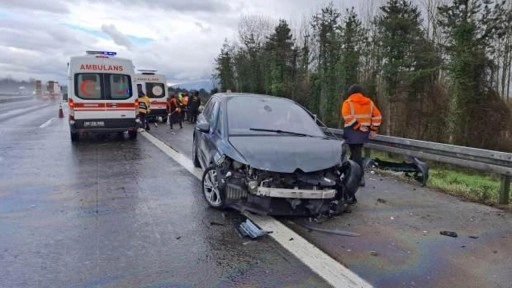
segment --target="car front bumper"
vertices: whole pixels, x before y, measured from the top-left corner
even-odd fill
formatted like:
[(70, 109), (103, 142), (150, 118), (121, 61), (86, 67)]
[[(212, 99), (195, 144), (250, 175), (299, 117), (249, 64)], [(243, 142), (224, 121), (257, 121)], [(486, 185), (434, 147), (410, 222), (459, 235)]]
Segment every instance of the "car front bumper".
[(304, 199), (331, 199), (335, 197), (337, 191), (334, 189), (317, 190), (301, 189), (272, 188), (267, 187), (263, 187), (259, 186), (257, 190), (252, 193), (255, 195), (265, 197), (281, 198)]

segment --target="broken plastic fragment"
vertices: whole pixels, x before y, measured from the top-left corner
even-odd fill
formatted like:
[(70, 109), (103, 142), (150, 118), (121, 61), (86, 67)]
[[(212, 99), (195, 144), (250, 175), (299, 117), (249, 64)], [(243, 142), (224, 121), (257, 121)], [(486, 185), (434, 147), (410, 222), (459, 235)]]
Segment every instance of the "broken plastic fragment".
[(448, 231), (440, 231), (440, 234), (445, 236), (454, 237), (454, 238), (458, 237), (457, 233), (456, 232)]
[(252, 238), (253, 239), (272, 233), (268, 231), (265, 231), (256, 226), (253, 222), (248, 219), (246, 219), (246, 221), (241, 223), (239, 227), (239, 230), (243, 236), (248, 236)]

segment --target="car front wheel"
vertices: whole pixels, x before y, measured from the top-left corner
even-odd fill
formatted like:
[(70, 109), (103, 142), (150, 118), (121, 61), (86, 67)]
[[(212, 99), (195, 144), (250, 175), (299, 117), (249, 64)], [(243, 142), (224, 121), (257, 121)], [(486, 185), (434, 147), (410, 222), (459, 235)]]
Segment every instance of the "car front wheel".
[(217, 178), (216, 166), (210, 166), (204, 171), (202, 179), (202, 186), (203, 194), (209, 206), (214, 208), (221, 209), (225, 208), (225, 191), (219, 187), (219, 184)]

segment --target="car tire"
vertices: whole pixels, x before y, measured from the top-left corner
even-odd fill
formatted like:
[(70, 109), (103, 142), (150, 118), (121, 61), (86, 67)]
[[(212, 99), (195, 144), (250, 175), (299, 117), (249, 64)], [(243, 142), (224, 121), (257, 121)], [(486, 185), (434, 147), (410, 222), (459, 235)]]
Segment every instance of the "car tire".
[(192, 150), (193, 154), (193, 163), (196, 168), (201, 168), (201, 166), (198, 157), (197, 148), (197, 144), (195, 138), (194, 138), (193, 142), (193, 146)]
[(70, 132), (70, 137), (72, 142), (78, 142), (80, 137), (79, 132)]
[(162, 117), (162, 119), (161, 123), (167, 123), (167, 119), (169, 118), (166, 117)]
[(209, 166), (204, 172), (202, 178), (202, 191), (206, 201), (210, 207), (217, 209), (224, 209), (226, 206), (226, 194), (224, 189), (220, 189), (218, 184), (216, 170), (216, 166)]
[(129, 139), (135, 140), (133, 139), (136, 139), (138, 134), (136, 130), (130, 130), (128, 131)]

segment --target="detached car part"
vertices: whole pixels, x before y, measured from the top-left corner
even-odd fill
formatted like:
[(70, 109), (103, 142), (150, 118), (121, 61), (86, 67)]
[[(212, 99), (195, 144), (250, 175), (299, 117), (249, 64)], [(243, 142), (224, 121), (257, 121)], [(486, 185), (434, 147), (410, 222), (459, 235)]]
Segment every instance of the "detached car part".
[(367, 168), (372, 167), (383, 170), (388, 170), (398, 172), (403, 172), (410, 177), (409, 173), (413, 173), (412, 178), (417, 181), (421, 183), (422, 186), (425, 186), (428, 180), (429, 174), (429, 169), (428, 165), (424, 162), (412, 156), (412, 162), (405, 162), (399, 163), (381, 160), (377, 158), (374, 159), (366, 158), (363, 161), (363, 166)]

